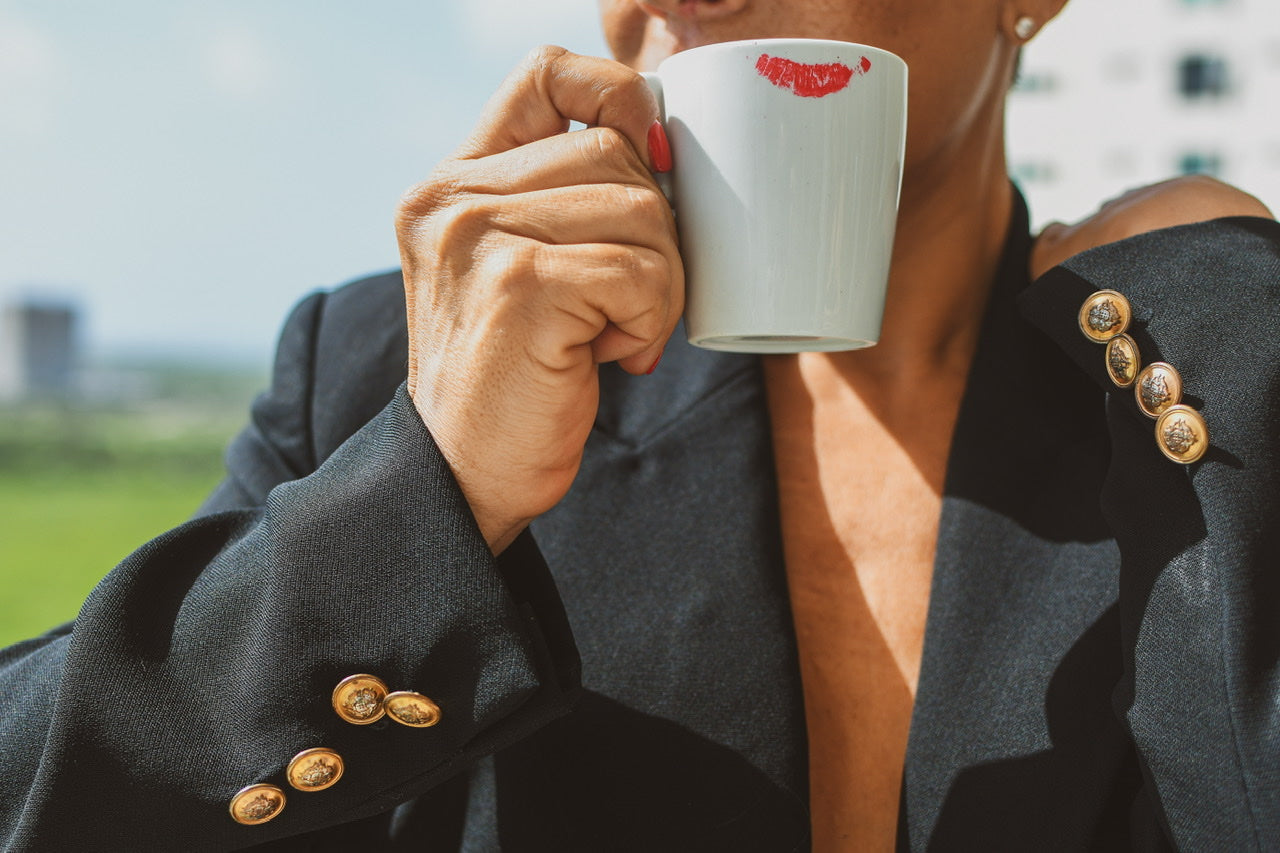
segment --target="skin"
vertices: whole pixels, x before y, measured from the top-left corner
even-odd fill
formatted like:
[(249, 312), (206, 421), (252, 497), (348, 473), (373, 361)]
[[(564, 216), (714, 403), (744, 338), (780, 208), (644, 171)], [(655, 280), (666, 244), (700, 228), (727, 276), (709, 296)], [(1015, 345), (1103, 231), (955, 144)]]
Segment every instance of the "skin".
[[(503, 83), (468, 141), (401, 201), (396, 222), (406, 283), (410, 338), (408, 386), (416, 407), (454, 472), (482, 533), (496, 554), (567, 492), (579, 465), (598, 402), (597, 364), (614, 360), (634, 375), (652, 369), (683, 308), (683, 271), (671, 212), (653, 181), (646, 139), (658, 110), (637, 74), (677, 50), (726, 40), (784, 36), (833, 38), (874, 44), (900, 54), (911, 67), (908, 145), (894, 258), (881, 343), (868, 351), (767, 358), (765, 368), (774, 432), (786, 558), (805, 689), (815, 850), (891, 849), (905, 745), (918, 674), (947, 453), (990, 282), (1002, 248), (1013, 204), (1003, 149), (1004, 101), (1019, 46), (1013, 22), (1028, 14), (1043, 26), (1066, 0), (661, 0), (601, 0), (602, 21), (617, 63), (546, 48), (536, 51)], [(1030, 272), (1037, 274), (1081, 250), (1156, 228), (1233, 214), (1270, 215), (1254, 198), (1212, 180), (1183, 178), (1116, 199), (1083, 223), (1050, 226), (1035, 245)], [(565, 135), (570, 118), (590, 129)]]

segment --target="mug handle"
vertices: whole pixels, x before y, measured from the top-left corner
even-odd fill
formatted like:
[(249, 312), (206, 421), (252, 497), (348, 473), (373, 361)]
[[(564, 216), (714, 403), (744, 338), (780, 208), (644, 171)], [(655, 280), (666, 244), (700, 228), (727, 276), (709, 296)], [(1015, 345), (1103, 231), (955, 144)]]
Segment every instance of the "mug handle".
[[(667, 119), (662, 81), (657, 72), (641, 72), (641, 76), (649, 87), (657, 100), (659, 112), (659, 119), (665, 127)], [(675, 204), (672, 172), (661, 173), (653, 172), (653, 178), (674, 210)]]

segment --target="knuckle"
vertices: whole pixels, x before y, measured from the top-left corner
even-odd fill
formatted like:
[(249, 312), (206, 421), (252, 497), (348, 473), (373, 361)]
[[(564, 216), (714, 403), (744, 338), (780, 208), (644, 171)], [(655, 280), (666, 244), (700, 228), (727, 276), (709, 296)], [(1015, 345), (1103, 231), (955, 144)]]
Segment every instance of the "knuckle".
[(665, 223), (671, 218), (671, 208), (664, 195), (656, 189), (646, 187), (639, 190), (640, 198), (638, 203), (639, 207), (639, 212), (656, 222)]
[(627, 185), (621, 189), (623, 197), (621, 202), (627, 216), (646, 223), (651, 227), (657, 227), (665, 222), (669, 214), (669, 207), (665, 199), (659, 192), (647, 187)]
[(666, 315), (664, 302), (652, 301), (645, 307), (629, 325), (629, 331), (648, 345), (660, 340), (666, 330)]
[(645, 79), (638, 73), (631, 71), (620, 81), (615, 86), (620, 96), (632, 102), (637, 101), (656, 101), (651, 89)]
[(583, 143), (589, 146), (588, 153), (607, 162), (616, 162), (620, 160), (633, 161), (637, 159), (630, 143), (622, 133), (610, 127), (599, 126), (583, 132)]
[(437, 188), (432, 182), (428, 181), (413, 186), (404, 192), (398, 202), (396, 209), (395, 219), (398, 232), (413, 228), (420, 219), (438, 206), (439, 198)]
[(647, 263), (641, 253), (631, 248), (619, 247), (612, 255), (604, 259), (603, 263), (623, 280), (628, 282), (643, 281), (648, 279)]
[(660, 253), (649, 249), (635, 248), (625, 252), (618, 260), (618, 268), (628, 283), (632, 297), (630, 303), (629, 331), (647, 340), (654, 340), (662, 334), (665, 328), (670, 296), (670, 267), (665, 257)]
[(478, 248), (465, 263), (465, 275), (458, 280), (466, 282), (463, 289), (468, 310), (474, 317), (519, 317), (531, 293), (530, 283), (534, 278), (533, 272), (534, 262), (521, 247), (505, 241), (498, 244), (487, 244)]
[(417, 222), (449, 207), (466, 194), (453, 169), (442, 166), (426, 180), (411, 187), (401, 195), (396, 208), (396, 222), (398, 228), (416, 226)]
[(559, 61), (570, 53), (565, 48), (549, 44), (543, 44), (532, 49), (526, 56), (524, 62), (525, 67), (534, 72), (543, 73), (547, 72)]
[(486, 231), (490, 230), (493, 218), (490, 203), (474, 198), (454, 198), (447, 204), (436, 209), (429, 217), (430, 227), (439, 243), (446, 246), (463, 246), (477, 243)]
[(506, 303), (527, 298), (532, 286), (548, 278), (549, 259), (538, 243), (527, 241), (510, 241), (490, 254), (490, 269), (485, 277), (493, 284), (496, 297)]
[(557, 274), (553, 255), (548, 247), (536, 241), (523, 240), (512, 242), (505, 250), (505, 265), (507, 273), (506, 278), (509, 283), (519, 283), (523, 287), (527, 287), (529, 283), (536, 283), (544, 281)]
[(666, 283), (670, 277), (670, 269), (666, 258), (662, 253), (648, 249), (638, 248), (627, 253), (627, 271), (634, 280), (650, 286), (660, 286)]
[(612, 126), (625, 123), (629, 118), (633, 118), (637, 109), (644, 108), (651, 113), (656, 113), (656, 99), (644, 78), (633, 70), (620, 66), (620, 73), (611, 77), (602, 84), (600, 91), (601, 111), (600, 120)]

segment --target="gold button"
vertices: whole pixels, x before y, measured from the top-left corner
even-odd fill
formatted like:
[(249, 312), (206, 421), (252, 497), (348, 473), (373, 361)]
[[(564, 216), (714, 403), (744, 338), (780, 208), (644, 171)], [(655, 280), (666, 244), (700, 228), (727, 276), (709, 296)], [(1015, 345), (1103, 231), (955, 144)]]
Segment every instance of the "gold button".
[(1106, 355), (1106, 362), (1108, 374), (1115, 385), (1122, 388), (1127, 388), (1134, 383), (1139, 369), (1140, 357), (1136, 343), (1129, 335), (1121, 333), (1117, 335), (1107, 342)]
[(1148, 417), (1155, 418), (1181, 401), (1182, 383), (1180, 376), (1173, 366), (1164, 362), (1154, 362), (1143, 369), (1137, 378), (1135, 386), (1135, 396), (1139, 407)]
[(441, 715), (440, 709), (432, 700), (421, 694), (409, 691), (398, 691), (388, 695), (383, 703), (387, 713), (393, 720), (404, 725), (414, 727), (429, 727), (439, 722)]
[(300, 753), (292, 759), (287, 768), (286, 775), (289, 784), (296, 789), (303, 791), (320, 791), (332, 786), (341, 778), (344, 770), (344, 762), (339, 754), (327, 748), (311, 748)]
[(230, 814), (236, 822), (246, 825), (253, 825), (265, 823), (276, 817), (284, 808), (286, 801), (285, 793), (278, 787), (267, 784), (255, 784), (244, 788), (235, 795), (230, 804)]
[(347, 722), (357, 725), (365, 725), (373, 723), (380, 719), (384, 713), (383, 703), (388, 691), (385, 683), (375, 676), (364, 674), (357, 674), (344, 679), (335, 687), (332, 697), (332, 705), (337, 714)]
[(1199, 412), (1187, 405), (1177, 404), (1171, 406), (1157, 419), (1156, 426), (1157, 443), (1163, 453), (1171, 460), (1184, 464), (1189, 464), (1201, 459), (1209, 445), (1207, 425)]
[(1112, 290), (1101, 290), (1091, 295), (1081, 307), (1078, 318), (1079, 327), (1087, 338), (1098, 343), (1105, 343), (1116, 335), (1126, 332), (1130, 324), (1132, 313), (1130, 303), (1122, 294)]

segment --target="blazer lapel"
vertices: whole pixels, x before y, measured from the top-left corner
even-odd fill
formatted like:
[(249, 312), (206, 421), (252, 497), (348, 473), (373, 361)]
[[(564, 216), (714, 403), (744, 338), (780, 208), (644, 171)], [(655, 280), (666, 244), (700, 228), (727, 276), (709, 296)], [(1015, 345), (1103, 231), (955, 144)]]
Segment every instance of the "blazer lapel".
[[(628, 714), (633, 743), (644, 739), (641, 729), (668, 727), (643, 755), (632, 755), (631, 774), (652, 775), (652, 784), (665, 792), (660, 808), (681, 843), (668, 849), (698, 849), (697, 838), (721, 850), (726, 840), (740, 839), (744, 849), (793, 849), (808, 837), (807, 758), (802, 697), (781, 547), (769, 420), (759, 359), (692, 348), (678, 327), (655, 374), (632, 378), (613, 366), (601, 367), (602, 403), (577, 481), (563, 503), (533, 524), (534, 535), (561, 591), (582, 658), (588, 713)], [(662, 763), (672, 738), (684, 745), (677, 767)]]
[(903, 849), (1035, 849), (1050, 837), (1064, 849), (1082, 849), (1095, 843), (1114, 785), (1123, 784), (1124, 736), (1111, 711), (1110, 694), (1121, 673), (1116, 611), (1118, 552), (1099, 511), (1098, 496), (1109, 456), (1102, 397), (1095, 386), (1048, 341), (1017, 315), (1013, 300), (1025, 283), (1029, 245), (1025, 208), (1019, 205), (989, 307), (954, 435), (945, 488), (920, 683), (909, 740), (899, 842)]

